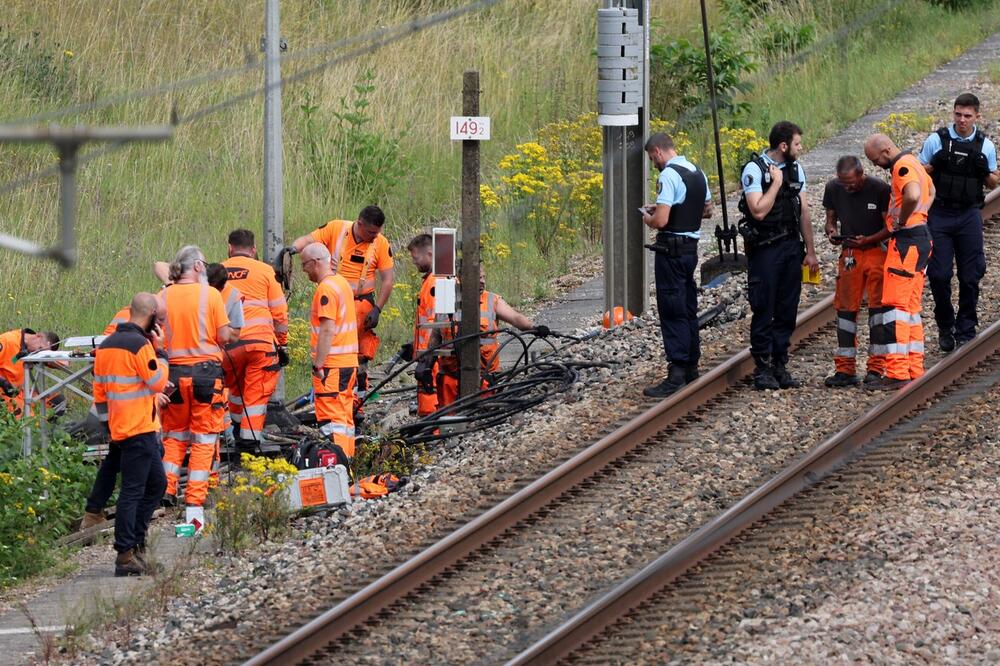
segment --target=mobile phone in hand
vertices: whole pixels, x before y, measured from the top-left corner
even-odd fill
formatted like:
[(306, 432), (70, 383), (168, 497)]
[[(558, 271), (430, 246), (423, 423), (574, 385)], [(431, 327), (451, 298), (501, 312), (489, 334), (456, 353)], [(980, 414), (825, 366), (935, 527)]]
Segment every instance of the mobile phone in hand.
[(176, 391), (177, 387), (173, 384), (168, 382), (164, 388), (162, 392), (165, 396), (169, 397)]
[(843, 242), (843, 240), (847, 237), (839, 234), (835, 234), (830, 236), (830, 240), (833, 242)]

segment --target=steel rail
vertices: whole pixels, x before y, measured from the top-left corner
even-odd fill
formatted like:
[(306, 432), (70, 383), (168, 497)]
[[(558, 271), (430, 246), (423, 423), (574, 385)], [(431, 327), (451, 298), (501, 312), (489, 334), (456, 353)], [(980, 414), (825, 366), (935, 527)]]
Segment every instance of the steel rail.
[(638, 572), (600, 596), (508, 662), (508, 666), (554, 663), (606, 630), (618, 620), (669, 583), (679, 577), (783, 503), (823, 479), (855, 456), (882, 433), (959, 379), (969, 370), (1000, 350), (1000, 320), (975, 338), (939, 362), (921, 378), (912, 382), (854, 422), (823, 442), (721, 514), (704, 525)]
[[(349, 597), (245, 662), (249, 666), (279, 663), (296, 663), (305, 659), (391, 605), (478, 549), (651, 437), (744, 379), (753, 370), (754, 362), (748, 349), (734, 355), (686, 387), (609, 434), (497, 505)], [(797, 344), (834, 320), (833, 296), (829, 295), (799, 315), (792, 343)]]

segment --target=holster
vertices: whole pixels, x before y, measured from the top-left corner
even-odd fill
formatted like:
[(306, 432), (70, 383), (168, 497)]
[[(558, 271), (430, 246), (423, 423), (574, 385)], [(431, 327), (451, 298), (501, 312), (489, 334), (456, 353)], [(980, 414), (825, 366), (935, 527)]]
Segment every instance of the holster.
[(646, 244), (643, 246), (650, 250), (670, 258), (675, 258), (687, 255), (692, 255), (697, 254), (698, 240), (690, 237), (666, 233), (658, 233), (654, 244)]

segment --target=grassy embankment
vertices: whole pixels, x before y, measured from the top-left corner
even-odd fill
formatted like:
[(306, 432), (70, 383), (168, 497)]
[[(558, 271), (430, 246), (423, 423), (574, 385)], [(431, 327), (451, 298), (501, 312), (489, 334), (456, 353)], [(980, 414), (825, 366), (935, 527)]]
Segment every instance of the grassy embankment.
[[(460, 19), (287, 87), (284, 95), (286, 237), (291, 238), (332, 217), (352, 216), (369, 198), (350, 191), (341, 178), (317, 178), (325, 165), (310, 161), (307, 144), (320, 137), (306, 129), (303, 105), (314, 104), (320, 134), (333, 123), (333, 113), (365, 70), (374, 72), (370, 127), (392, 137), (406, 129), (390, 175), (395, 181), (379, 199), (389, 215), (388, 233), (404, 266), (403, 282), (417, 283), (402, 249), (412, 232), (457, 217), (460, 152), (447, 138), (446, 118), (460, 109), (461, 71), (474, 66), (482, 71), (483, 111), (494, 118), (493, 140), (484, 146), (484, 170), (489, 177), (500, 157), (542, 125), (594, 109), (593, 8), (588, 3), (515, 0), (476, 17)], [(135, 146), (89, 164), (81, 171), (79, 216), (80, 266), (65, 273), (49, 263), (4, 253), (0, 327), (28, 324), (75, 333), (97, 331), (136, 289), (155, 287), (147, 268), (153, 259), (169, 257), (181, 244), (196, 242), (212, 257), (223, 257), (225, 233), (236, 225), (260, 230), (262, 102), (256, 99), (182, 127), (168, 146)], [(258, 51), (264, 3), (92, 3), (87, 0), (10, 2), (3, 20), (5, 41), (0, 46), (0, 117), (9, 119), (238, 64)], [(750, 114), (731, 122), (763, 132), (780, 116), (794, 119), (807, 129), (807, 143), (815, 143), (958, 53), (960, 46), (997, 29), (1000, 7), (983, 6), (955, 19), (923, 0), (909, 0), (867, 29), (852, 36), (846, 48), (827, 49), (774, 79), (755, 75)], [(460, 1), (349, 3), (316, 1), (283, 4), (282, 29), (291, 53), (464, 2)], [(246, 75), (146, 101), (133, 102), (68, 120), (130, 124), (166, 122), (173, 103), (182, 117), (260, 83), (258, 75)], [(53, 238), (56, 229), (57, 199), (54, 178), (0, 199), (0, 230), (36, 239)], [(490, 276), (492, 286), (515, 302), (542, 294), (556, 262), (542, 258), (524, 234), (516, 271), (495, 265)], [(872, 8), (859, 0), (823, 0), (782, 5), (789, 24), (813, 23), (817, 39)], [(654, 4), (658, 41), (683, 34), (696, 38), (697, 4), (688, 1)], [(12, 178), (53, 161), (48, 148), (16, 148), (2, 151), (3, 172)], [(389, 349), (407, 335), (410, 296), (401, 288), (381, 326)], [(311, 58), (285, 64), (286, 75), (320, 61)], [(741, 27), (748, 45), (762, 29), (756, 24)], [(692, 131), (696, 145), (707, 146), (708, 132)], [(306, 286), (301, 279), (295, 304), (303, 304)], [(588, 251), (585, 241), (568, 250)]]

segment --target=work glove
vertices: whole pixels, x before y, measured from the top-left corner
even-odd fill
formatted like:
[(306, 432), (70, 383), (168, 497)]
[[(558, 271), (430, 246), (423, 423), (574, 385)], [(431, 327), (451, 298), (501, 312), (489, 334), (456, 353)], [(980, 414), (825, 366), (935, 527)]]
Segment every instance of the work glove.
[(277, 346), (277, 354), (278, 362), (279, 366), (283, 368), (289, 365), (290, 361), (290, 358), (288, 353), (287, 346)]
[(404, 343), (400, 348), (398, 354), (399, 359), (406, 362), (409, 362), (413, 360), (413, 343)]
[(535, 328), (535, 333), (537, 337), (548, 337), (552, 333), (549, 327), (545, 325), (537, 325)]
[(434, 359), (431, 354), (426, 354), (418, 360), (414, 374), (416, 380), (418, 385), (427, 386), (433, 384), (433, 369)]
[(7, 396), (10, 397), (14, 396), (17, 392), (17, 388), (12, 385), (6, 378), (0, 377), (0, 391)]
[(365, 318), (364, 324), (365, 328), (370, 330), (376, 328), (379, 322), (381, 310), (376, 304)]

